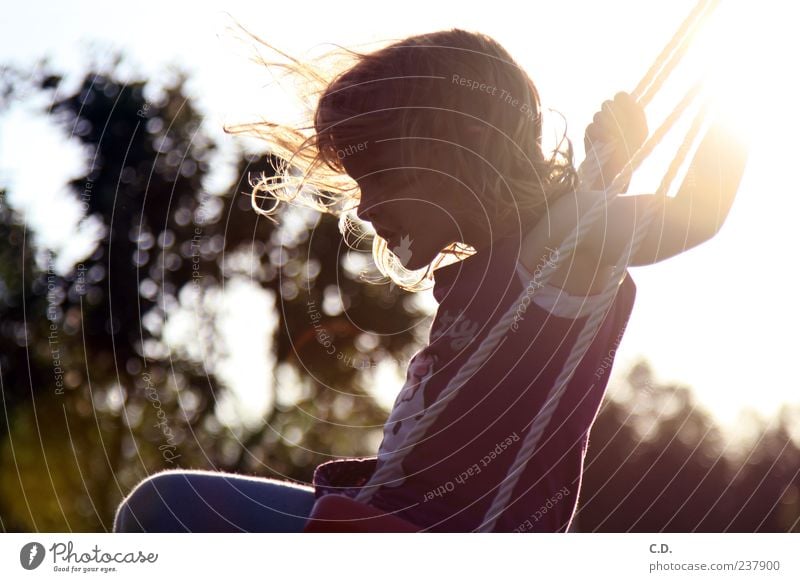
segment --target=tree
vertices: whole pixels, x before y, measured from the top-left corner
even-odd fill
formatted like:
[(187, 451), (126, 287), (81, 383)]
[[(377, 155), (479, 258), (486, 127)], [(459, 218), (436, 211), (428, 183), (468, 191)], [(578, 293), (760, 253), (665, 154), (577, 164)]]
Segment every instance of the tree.
[(724, 438), (709, 413), (699, 406), (688, 387), (655, 383), (650, 365), (641, 360), (628, 371), (625, 383), (610, 390), (592, 430), (577, 516), (580, 531), (627, 532), (720, 532), (797, 531), (800, 523), (800, 510), (798, 469), (800, 461), (797, 443), (789, 435), (792, 414), (787, 406), (771, 427), (760, 422), (757, 440), (737, 446)]
[[(4, 427), (2, 465), (17, 468), (0, 476), (0, 512), (5, 530), (82, 531), (109, 529), (118, 501), (142, 478), (164, 468), (211, 468), (309, 481), (314, 467), (334, 455), (372, 455), (386, 414), (368, 390), (369, 373), (380, 358), (406, 359), (418, 343), (410, 329), (425, 316), (402, 301), (405, 291), (363, 284), (341, 255), (361, 252), (343, 250), (335, 218), (286, 210), (277, 226), (253, 213), (247, 195), (249, 173), (274, 172), (269, 152), (247, 153), (240, 146), (234, 183), (220, 192), (207, 193), (203, 186), (218, 145), (203, 129), (202, 116), (185, 93), (183, 73), (156, 98), (147, 100), (147, 81), (121, 82), (112, 69), (87, 73), (76, 91), (63, 97), (57, 92), (63, 75), (44, 68), (32, 79), (18, 73), (3, 93), (6, 103), (27, 82), (27, 89), (52, 93), (54, 105), (47, 113), (90, 151), (91, 170), (69, 185), (86, 212), (82, 227), (97, 219), (105, 232), (92, 252), (65, 274), (53, 272), (54, 254), (32, 244), (18, 216), (0, 206), (1, 357), (4, 405), (10, 424)], [(275, 370), (296, 382), (291, 401), (279, 398), (258, 426), (224, 426), (218, 417), (216, 402), (229, 391), (215, 365), (226, 356), (221, 330), (224, 316), (213, 307), (227, 286), (243, 281), (274, 298), (279, 321), (273, 344)], [(165, 326), (187, 303), (196, 319), (191, 344), (173, 345), (164, 338)], [(325, 312), (331, 289), (338, 290), (347, 313)], [(320, 328), (337, 350), (329, 355), (320, 339)], [(309, 316), (313, 304), (321, 319)]]

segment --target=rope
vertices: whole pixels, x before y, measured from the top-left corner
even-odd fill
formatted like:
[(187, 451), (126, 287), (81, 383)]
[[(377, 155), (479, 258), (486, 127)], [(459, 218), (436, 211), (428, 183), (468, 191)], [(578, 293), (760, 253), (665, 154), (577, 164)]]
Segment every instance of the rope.
[[(444, 408), (449, 398), (468, 381), (495, 349), (511, 325), (515, 314), (514, 303), (504, 316), (497, 322), (470, 359), (450, 381), (433, 404), (429, 406), (421, 420), (414, 426), (394, 455), (381, 464), (355, 498), (358, 502), (369, 503), (378, 488), (393, 481), (390, 477), (396, 472), (402, 474), (401, 463), (415, 443), (419, 442)], [(539, 284), (544, 285), (583, 239), (605, 208), (620, 192), (632, 173), (650, 153), (698, 94), (701, 85), (696, 84), (651, 137), (639, 149), (604, 191), (604, 196), (586, 213), (584, 222), (579, 224), (561, 245), (555, 261), (547, 262)], [(526, 464), (528, 456), (521, 454), (535, 448), (542, 430), (547, 424), (574, 369), (565, 365), (546, 406), (535, 419), (534, 426), (527, 435), (510, 472), (504, 480), (487, 516), (496, 510), (495, 515), (482, 526), (481, 530), (491, 530), (503, 509), (497, 512), (496, 507), (503, 507), (517, 481), (516, 474)], [(616, 293), (619, 281), (618, 264), (603, 297), (602, 307), (592, 314), (566, 362), (579, 361), (589, 344), (591, 336), (600, 325), (600, 317)], [(655, 74), (655, 64), (637, 87), (659, 87), (682, 55), (681, 51), (666, 64), (669, 68), (665, 74)], [(592, 183), (600, 171), (600, 164), (588, 165), (588, 156), (579, 170), (579, 184)], [(629, 256), (633, 244), (641, 241), (645, 227), (640, 224), (627, 248)], [(609, 144), (600, 151), (593, 149), (596, 160), (604, 158), (612, 151)], [(702, 0), (689, 17), (696, 20), (702, 15), (699, 8), (710, 0)], [(648, 226), (654, 215), (654, 206), (646, 216)], [(526, 288), (518, 298), (521, 302), (528, 293)], [(683, 26), (676, 34), (676, 38), (686, 33)], [(655, 63), (664, 59), (666, 49)]]
[[(486, 514), (487, 518), (478, 531), (485, 532), (492, 532), (499, 517), (508, 506), (513, 489), (532, 455), (559, 402), (561, 397), (579, 364), (595, 337), (617, 292), (617, 288), (623, 278), (631, 257), (635, 254), (646, 235), (659, 207), (654, 204), (646, 206), (643, 218), (636, 227), (634, 235), (628, 244), (620, 262), (616, 264), (608, 285), (604, 291), (599, 305), (590, 315), (550, 392), (543, 408), (535, 418), (533, 425), (526, 435), (510, 469), (502, 482), (490, 508)], [(704, 105), (698, 112), (679, 150), (670, 165), (655, 195), (656, 200), (663, 200), (697, 136), (705, 118), (706, 106)]]
[(632, 93), (633, 98), (643, 106), (647, 105), (679, 62), (686, 51), (694, 36), (712, 14), (719, 4), (719, 0), (699, 0), (691, 12), (682, 23), (678, 30), (666, 45)]

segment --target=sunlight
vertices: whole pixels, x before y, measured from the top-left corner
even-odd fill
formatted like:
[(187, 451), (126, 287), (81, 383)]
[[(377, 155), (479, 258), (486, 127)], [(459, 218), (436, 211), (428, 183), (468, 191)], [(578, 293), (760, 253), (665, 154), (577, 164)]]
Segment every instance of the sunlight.
[[(794, 302), (785, 300), (800, 283), (800, 274), (792, 257), (798, 242), (797, 218), (800, 206), (790, 175), (797, 163), (795, 137), (800, 130), (799, 93), (791, 73), (796, 67), (788, 61), (800, 52), (797, 39), (788, 28), (794, 21), (787, 7), (771, 2), (759, 4), (723, 1), (706, 27), (696, 38), (681, 64), (678, 84), (685, 85), (703, 75), (705, 94), (711, 98), (711, 115), (724, 120), (733, 134), (750, 143), (750, 154), (736, 200), (724, 225), (714, 239), (653, 269), (636, 269), (634, 275), (643, 292), (637, 297), (638, 305), (620, 352), (625, 352), (624, 361), (632, 363), (637, 355), (646, 355), (674, 381), (690, 383), (700, 399), (733, 434), (742, 427), (740, 406), (746, 405), (766, 417), (783, 403), (797, 401), (797, 381), (789, 380), (793, 364), (794, 330), (800, 323), (800, 312)], [(674, 328), (683, 331), (680, 340), (660, 339), (652, 330)], [(664, 91), (666, 100), (674, 103), (682, 92)]]
[(800, 50), (800, 44), (789, 25), (793, 20), (788, 6), (768, 2), (757, 6), (744, 2), (723, 2), (694, 41), (687, 60), (688, 65), (705, 76), (706, 93), (712, 98), (714, 113), (726, 119), (731, 130), (752, 142), (769, 139), (773, 147), (791, 147), (789, 127), (797, 128), (799, 117), (796, 109), (798, 93), (788, 60)]

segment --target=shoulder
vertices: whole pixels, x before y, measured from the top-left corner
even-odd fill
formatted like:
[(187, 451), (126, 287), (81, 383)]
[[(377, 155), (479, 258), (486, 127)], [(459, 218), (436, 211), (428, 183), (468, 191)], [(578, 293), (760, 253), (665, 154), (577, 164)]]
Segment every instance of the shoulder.
[[(567, 193), (548, 203), (543, 214), (523, 240), (520, 255), (520, 262), (529, 272), (533, 272), (538, 266), (559, 258), (559, 252), (562, 245), (579, 224), (582, 217), (605, 196), (602, 191), (588, 191)], [(554, 283), (567, 275), (566, 271), (573, 273), (587, 265), (593, 255), (583, 246), (579, 246), (571, 253), (575, 257), (568, 260), (562, 269), (565, 273), (556, 273), (553, 279)]]

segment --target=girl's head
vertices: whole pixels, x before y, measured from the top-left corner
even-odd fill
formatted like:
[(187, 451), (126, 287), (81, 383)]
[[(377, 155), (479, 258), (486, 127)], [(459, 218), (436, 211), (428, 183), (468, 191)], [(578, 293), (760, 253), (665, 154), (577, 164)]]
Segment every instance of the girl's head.
[[(497, 42), (485, 35), (455, 29), (410, 37), (368, 54), (346, 51), (353, 61), (332, 76), (295, 60), (281, 66), (319, 86), (312, 108), (314, 121), (305, 128), (310, 134), (268, 122), (240, 126), (270, 141), (274, 154), (287, 160), (277, 176), (255, 182), (253, 194), (268, 192), (277, 202), (266, 214), (276, 211), (278, 201), (299, 200), (340, 217), (343, 232), (353, 221), (353, 212), (377, 231), (372, 251), (380, 271), (408, 290), (424, 289), (434, 269), (489, 246), (495, 239), (529, 230), (546, 209), (547, 201), (575, 187), (570, 146), (548, 158), (543, 155), (540, 97), (532, 81)], [(299, 184), (309, 186), (288, 194), (285, 187), (292, 168), (300, 168)]]

